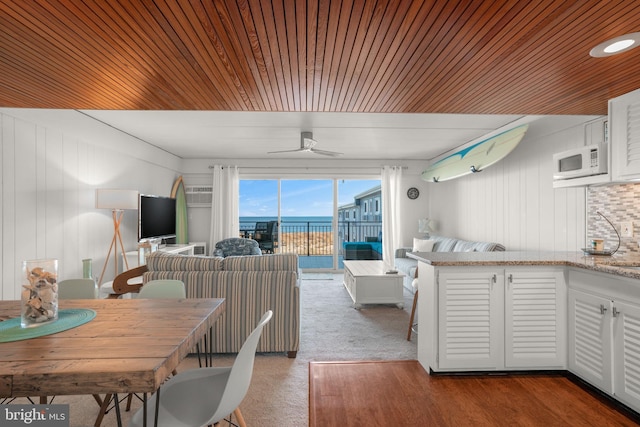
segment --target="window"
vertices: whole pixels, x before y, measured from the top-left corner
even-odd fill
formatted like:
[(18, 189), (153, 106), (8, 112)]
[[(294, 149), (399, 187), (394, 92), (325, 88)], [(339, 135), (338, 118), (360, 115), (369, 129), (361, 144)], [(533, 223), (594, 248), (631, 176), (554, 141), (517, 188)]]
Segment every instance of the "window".
[(298, 253), (300, 269), (342, 269), (343, 243), (351, 241), (363, 241), (369, 236), (377, 236), (381, 228), (380, 216), (373, 214), (374, 205), (379, 210), (379, 200), (374, 197), (380, 190), (380, 180), (304, 179), (285, 179), (275, 178), (257, 180), (241, 179), (239, 187), (239, 208), (240, 236), (255, 236), (256, 223), (277, 220), (279, 224), (277, 253)]

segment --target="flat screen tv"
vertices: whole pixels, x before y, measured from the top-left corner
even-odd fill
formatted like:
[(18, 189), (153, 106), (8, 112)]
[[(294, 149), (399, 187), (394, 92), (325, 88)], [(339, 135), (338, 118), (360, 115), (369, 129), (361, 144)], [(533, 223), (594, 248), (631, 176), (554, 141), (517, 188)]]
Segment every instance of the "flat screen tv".
[(169, 197), (146, 195), (140, 195), (139, 216), (139, 240), (142, 241), (153, 239), (167, 239), (175, 237), (176, 233), (176, 200)]

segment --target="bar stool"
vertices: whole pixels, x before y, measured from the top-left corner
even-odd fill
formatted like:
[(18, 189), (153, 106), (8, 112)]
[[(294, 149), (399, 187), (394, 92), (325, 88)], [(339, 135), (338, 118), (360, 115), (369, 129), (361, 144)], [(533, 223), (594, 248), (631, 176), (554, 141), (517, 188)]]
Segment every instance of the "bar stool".
[(412, 282), (412, 286), (414, 290), (414, 294), (412, 308), (410, 316), (408, 332), (407, 336), (407, 340), (410, 341), (411, 339), (411, 334), (413, 331), (416, 335), (418, 333), (417, 330), (418, 323), (416, 321), (414, 324), (415, 313), (417, 304), (418, 296), (418, 280), (416, 277)]

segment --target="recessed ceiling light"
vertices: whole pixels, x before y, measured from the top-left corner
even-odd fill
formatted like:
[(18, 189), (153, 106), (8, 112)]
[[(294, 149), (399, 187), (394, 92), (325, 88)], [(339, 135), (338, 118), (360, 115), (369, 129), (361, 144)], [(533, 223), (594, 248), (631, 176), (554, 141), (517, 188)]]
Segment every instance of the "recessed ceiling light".
[(602, 43), (595, 47), (590, 52), (591, 57), (604, 57), (614, 55), (631, 49), (640, 45), (640, 32), (636, 32), (614, 38)]

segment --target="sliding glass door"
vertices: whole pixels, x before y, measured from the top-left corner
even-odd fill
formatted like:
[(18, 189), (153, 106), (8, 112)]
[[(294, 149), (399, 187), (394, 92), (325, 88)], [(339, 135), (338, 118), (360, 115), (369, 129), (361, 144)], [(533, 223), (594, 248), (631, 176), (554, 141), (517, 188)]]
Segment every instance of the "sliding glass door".
[(348, 242), (363, 242), (373, 249), (364, 258), (375, 260), (382, 228), (380, 185), (380, 180), (306, 179), (273, 179), (257, 180), (241, 179), (239, 188), (240, 192), (239, 208), (240, 235), (257, 239), (263, 248), (264, 227), (271, 222), (278, 222), (277, 243), (273, 251), (277, 253), (295, 253), (299, 255), (299, 266), (305, 270), (336, 270), (342, 268)]

